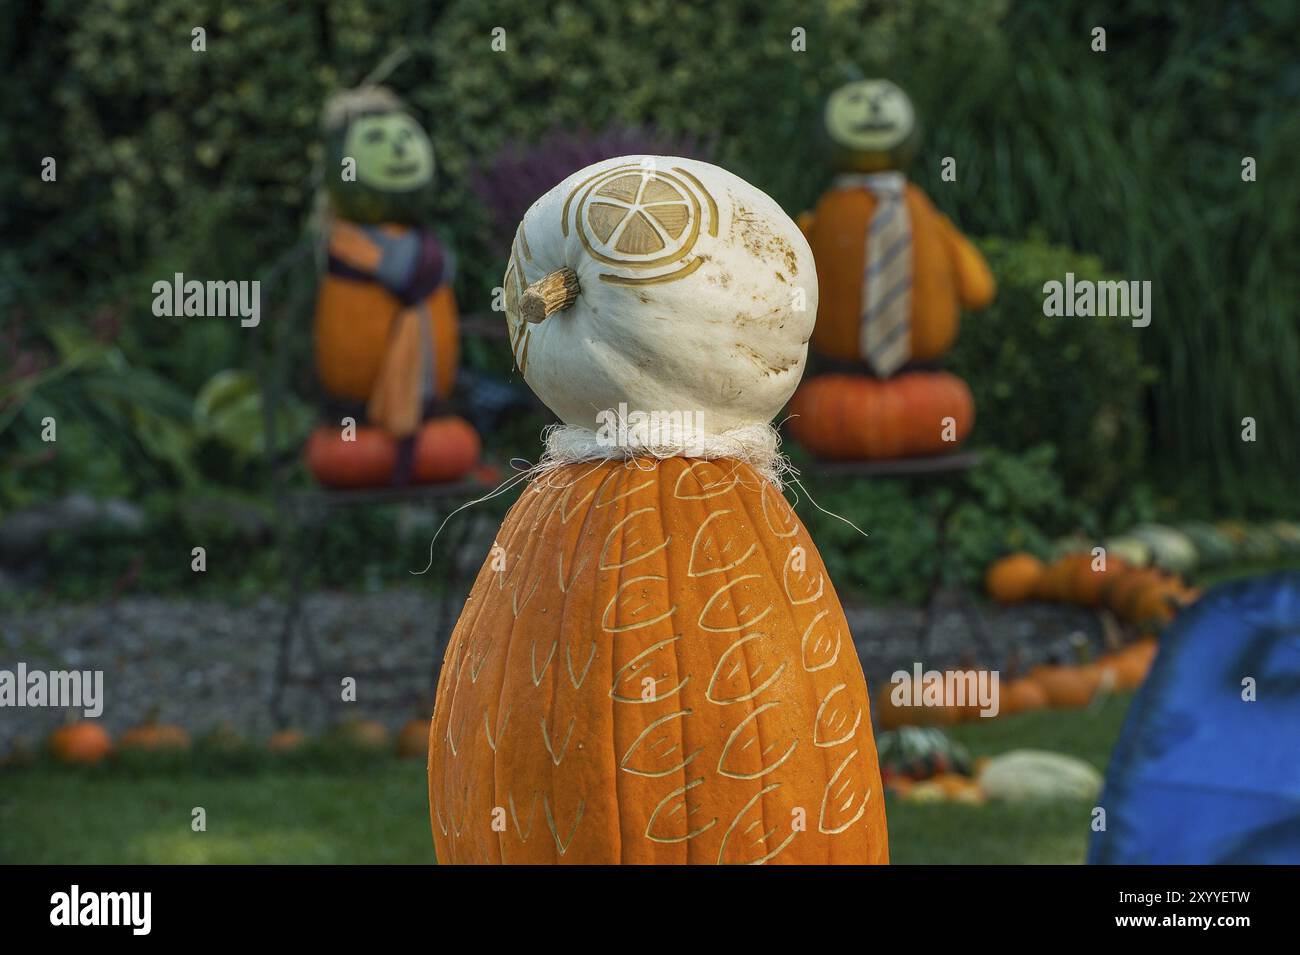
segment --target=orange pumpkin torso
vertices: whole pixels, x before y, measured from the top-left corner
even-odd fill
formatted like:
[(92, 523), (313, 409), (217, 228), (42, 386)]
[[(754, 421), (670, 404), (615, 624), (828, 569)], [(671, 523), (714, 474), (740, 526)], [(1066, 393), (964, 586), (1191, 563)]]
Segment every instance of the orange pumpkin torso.
[[(368, 401), (379, 374), (387, 348), (392, 322), (402, 308), (401, 302), (379, 283), (326, 274), (322, 278), (315, 311), (315, 349), (318, 373), (324, 389), (334, 396), (359, 401)], [(429, 340), (432, 344), (436, 374), (436, 397), (446, 399), (454, 387), (459, 345), (458, 314), (455, 299), (450, 285), (442, 284), (424, 302), (429, 314)]]
[[(860, 335), (867, 232), (877, 202), (873, 194), (865, 188), (833, 188), (822, 195), (807, 233), (816, 263), (819, 287), (818, 315), (811, 343), (821, 354), (843, 361), (860, 361)], [(915, 361), (931, 361), (949, 351), (957, 335), (959, 315), (958, 279), (941, 217), (922, 190), (909, 183), (906, 187), (905, 202), (911, 224), (913, 262), (911, 356)]]
[(884, 805), (865, 682), (844, 614), (812, 539), (780, 492), (745, 465), (732, 461), (671, 460), (570, 464), (535, 479), (510, 511), (466, 603), (446, 653), (430, 735), (430, 810), (437, 856), (443, 863), (887, 863)]

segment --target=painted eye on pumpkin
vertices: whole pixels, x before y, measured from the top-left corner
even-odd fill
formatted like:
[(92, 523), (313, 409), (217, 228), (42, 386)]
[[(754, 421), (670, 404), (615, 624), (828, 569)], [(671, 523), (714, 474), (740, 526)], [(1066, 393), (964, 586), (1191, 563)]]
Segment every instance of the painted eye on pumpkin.
[(383, 128), (374, 128), (365, 132), (365, 141), (370, 144), (382, 142), (385, 138), (385, 134)]

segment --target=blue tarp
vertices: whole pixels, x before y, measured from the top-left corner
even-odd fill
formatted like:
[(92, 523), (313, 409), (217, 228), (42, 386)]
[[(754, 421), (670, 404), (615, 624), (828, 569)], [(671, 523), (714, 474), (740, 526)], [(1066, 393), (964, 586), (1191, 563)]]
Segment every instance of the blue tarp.
[[(1102, 798), (1107, 829), (1093, 834), (1088, 861), (1095, 864), (1189, 864), (1300, 863), (1300, 572), (1285, 572), (1225, 583), (1208, 592), (1161, 635), (1159, 651), (1147, 680), (1135, 697), (1109, 766)], [(1254, 701), (1243, 700), (1246, 679), (1254, 680)]]

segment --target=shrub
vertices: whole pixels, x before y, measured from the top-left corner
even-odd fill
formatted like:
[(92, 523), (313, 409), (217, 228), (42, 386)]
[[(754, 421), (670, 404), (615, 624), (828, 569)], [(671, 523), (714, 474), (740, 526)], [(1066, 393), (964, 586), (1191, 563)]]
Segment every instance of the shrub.
[(998, 298), (988, 310), (966, 317), (948, 366), (969, 382), (975, 397), (976, 423), (972, 444), (1019, 452), (1048, 442), (1056, 449), (1058, 469), (1067, 490), (1094, 506), (1112, 505), (1124, 482), (1137, 476), (1145, 449), (1144, 388), (1154, 377), (1139, 357), (1139, 337), (1148, 331), (1122, 318), (1058, 318), (1043, 316), (1043, 284), (1050, 279), (1063, 282), (1069, 271), (1078, 279), (1107, 279), (1097, 260), (1033, 238), (1026, 241), (988, 239), (979, 243), (999, 281)]

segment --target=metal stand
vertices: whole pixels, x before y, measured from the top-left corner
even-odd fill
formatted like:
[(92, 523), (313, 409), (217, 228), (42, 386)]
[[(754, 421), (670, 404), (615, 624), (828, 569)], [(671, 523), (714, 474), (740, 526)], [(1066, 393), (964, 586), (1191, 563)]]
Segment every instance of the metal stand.
[[(406, 677), (409, 671), (382, 667), (342, 669), (323, 660), (305, 603), (305, 556), (316, 553), (327, 514), (345, 507), (391, 504), (415, 504), (428, 507), (438, 525), (459, 506), (481, 497), (489, 487), (470, 480), (452, 483), (349, 491), (311, 490), (281, 496), (281, 549), (290, 587), (283, 623), (280, 630), (270, 704), (274, 723), (281, 727), (286, 726), (285, 691), (292, 685), (316, 686), (324, 693), (337, 693), (340, 680), (345, 676), (381, 678)], [(458, 557), (482, 515), (468, 509), (443, 526), (429, 571), (445, 584), (432, 634), (434, 658), (427, 695), (432, 697), (455, 618), (455, 608), (462, 604), (477, 567), (466, 567)], [(307, 664), (305, 671), (295, 671), (294, 659), (300, 648)]]
[[(995, 655), (978, 608), (968, 589), (951, 575), (952, 556), (949, 533), (949, 525), (959, 499), (955, 493), (953, 499), (936, 514), (937, 542), (938, 553), (922, 612), (922, 621), (917, 635), (919, 658), (924, 660), (935, 624), (940, 596), (951, 582), (956, 593), (959, 610), (980, 650), (992, 661)], [(942, 455), (905, 459), (869, 461), (819, 462), (807, 469), (818, 475), (827, 477), (894, 478), (935, 477), (940, 479), (962, 477), (981, 462), (978, 452), (959, 452)]]

